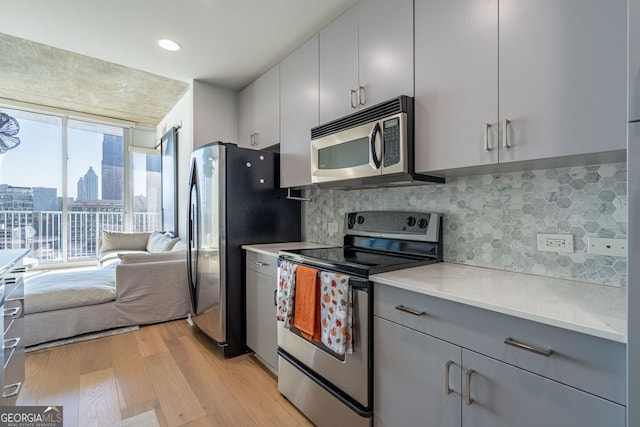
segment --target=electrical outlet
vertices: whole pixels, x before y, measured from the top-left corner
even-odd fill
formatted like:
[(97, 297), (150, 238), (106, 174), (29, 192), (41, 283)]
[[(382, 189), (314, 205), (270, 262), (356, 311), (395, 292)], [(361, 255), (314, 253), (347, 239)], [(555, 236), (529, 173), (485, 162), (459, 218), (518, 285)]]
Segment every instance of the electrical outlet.
[(588, 253), (590, 254), (623, 257), (627, 257), (627, 239), (600, 238), (594, 237), (588, 237)]
[(562, 253), (573, 253), (574, 249), (573, 234), (547, 234), (539, 233), (537, 236), (537, 247), (539, 252), (540, 251)]
[(328, 232), (332, 234), (334, 234), (338, 232), (338, 224), (335, 222), (329, 222), (328, 225)]

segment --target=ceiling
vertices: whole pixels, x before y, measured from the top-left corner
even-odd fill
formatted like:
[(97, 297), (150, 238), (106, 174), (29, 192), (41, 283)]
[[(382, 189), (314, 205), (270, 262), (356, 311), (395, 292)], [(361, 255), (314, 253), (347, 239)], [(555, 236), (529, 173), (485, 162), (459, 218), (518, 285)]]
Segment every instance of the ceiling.
[[(0, 98), (15, 100), (122, 119), (155, 126), (186, 92), (192, 80), (199, 80), (234, 90), (243, 88), (355, 3), (357, 0), (104, 0), (32, 0), (28, 1), (0, 0), (3, 17), (0, 38)], [(172, 38), (184, 46), (180, 52), (169, 52), (158, 47), (156, 41), (161, 38)]]

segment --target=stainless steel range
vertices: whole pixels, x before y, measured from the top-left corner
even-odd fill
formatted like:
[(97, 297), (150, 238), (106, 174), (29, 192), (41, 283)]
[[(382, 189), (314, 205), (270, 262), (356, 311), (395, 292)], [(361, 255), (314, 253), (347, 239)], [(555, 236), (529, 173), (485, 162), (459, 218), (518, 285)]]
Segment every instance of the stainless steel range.
[(320, 275), (340, 273), (347, 276), (352, 308), (352, 353), (344, 354), (338, 353), (321, 342), (309, 339), (294, 326), (286, 328), (282, 322), (278, 322), (278, 345), (279, 365), (278, 390), (318, 426), (370, 426), (372, 422), (372, 354), (373, 342), (372, 319), (373, 284), (368, 277), (373, 274), (429, 264), (442, 261), (442, 215), (438, 213), (383, 211), (351, 212), (345, 215), (343, 247), (281, 251), (279, 263), (287, 262), (317, 269)]

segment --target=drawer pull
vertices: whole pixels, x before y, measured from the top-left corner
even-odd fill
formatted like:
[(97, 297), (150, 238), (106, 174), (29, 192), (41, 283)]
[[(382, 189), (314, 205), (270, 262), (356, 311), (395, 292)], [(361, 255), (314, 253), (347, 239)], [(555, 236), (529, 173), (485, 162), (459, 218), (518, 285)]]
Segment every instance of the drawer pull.
[(258, 261), (254, 261), (254, 264), (258, 266), (265, 267), (263, 266), (268, 266), (269, 264), (264, 262)]
[(4, 343), (4, 350), (13, 349), (17, 347), (19, 343), (21, 338), (19, 337), (15, 337), (17, 338), (13, 338), (5, 340), (4, 339), (3, 345)]
[(274, 292), (273, 296), (273, 300), (274, 306), (277, 306), (277, 289), (275, 289)]
[(544, 350), (533, 347), (515, 340), (509, 337), (504, 340), (505, 344), (509, 345), (528, 351), (547, 357), (549, 357), (553, 353), (553, 349)]
[(450, 371), (451, 364), (455, 363), (451, 360), (450, 360), (445, 363), (445, 395), (449, 395), (452, 391), (449, 385)]
[(12, 308), (4, 309), (4, 317), (13, 318), (18, 318), (22, 308), (21, 306), (17, 306)]
[[(11, 384), (3, 387), (3, 391), (2, 398), (5, 399), (10, 398), (16, 396), (19, 392), (21, 388), (22, 384), (22, 382), (18, 382), (18, 383)], [(12, 389), (13, 388), (15, 389), (11, 392), (7, 394), (8, 390)]]
[(464, 402), (466, 406), (470, 406), (474, 401), (471, 397), (470, 395), (471, 379), (472, 374), (476, 371), (472, 370), (474, 369), (470, 369), (465, 371), (465, 385)]
[(426, 314), (424, 311), (418, 311), (407, 307), (403, 305), (399, 305), (395, 307), (395, 309), (401, 311), (411, 314), (415, 316), (422, 316)]

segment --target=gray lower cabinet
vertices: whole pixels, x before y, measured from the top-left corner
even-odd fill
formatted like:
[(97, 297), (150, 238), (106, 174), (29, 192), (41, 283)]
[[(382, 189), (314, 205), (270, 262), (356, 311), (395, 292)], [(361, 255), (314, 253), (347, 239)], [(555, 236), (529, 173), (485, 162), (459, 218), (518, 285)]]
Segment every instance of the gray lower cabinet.
[(277, 351), (277, 335), (276, 308), (274, 303), (277, 280), (277, 257), (247, 251), (246, 256), (246, 332), (247, 344), (255, 354), (272, 372), (277, 373), (278, 362)]
[(25, 377), (24, 315), (24, 274), (26, 270), (22, 260), (29, 250), (6, 250), (0, 252), (0, 272), (5, 271), (0, 276), (0, 284), (4, 289), (4, 301), (0, 308), (3, 314), (0, 324), (0, 329), (2, 333), (2, 342), (1, 355), (2, 367), (0, 376), (2, 389), (0, 397), (0, 406), (10, 406), (15, 405)]
[[(591, 427), (625, 427), (625, 407), (496, 360), (468, 350), (463, 350), (463, 377), (469, 377), (469, 388), (463, 391), (462, 425), (466, 427), (566, 427), (570, 426)], [(468, 392), (470, 401), (465, 400)]]
[[(525, 320), (382, 285), (377, 283), (374, 302), (374, 426), (401, 426), (405, 425), (483, 427), (568, 427), (624, 427), (626, 419), (624, 400), (624, 345)], [(544, 349), (555, 349), (548, 357), (503, 343), (505, 337), (517, 337), (519, 341)]]
[[(460, 370), (462, 355), (460, 347), (378, 317), (374, 317), (374, 425), (391, 427), (400, 426), (460, 426), (461, 420), (460, 404), (461, 378)], [(444, 376), (448, 365), (450, 375)], [(451, 392), (447, 393), (447, 385)]]

